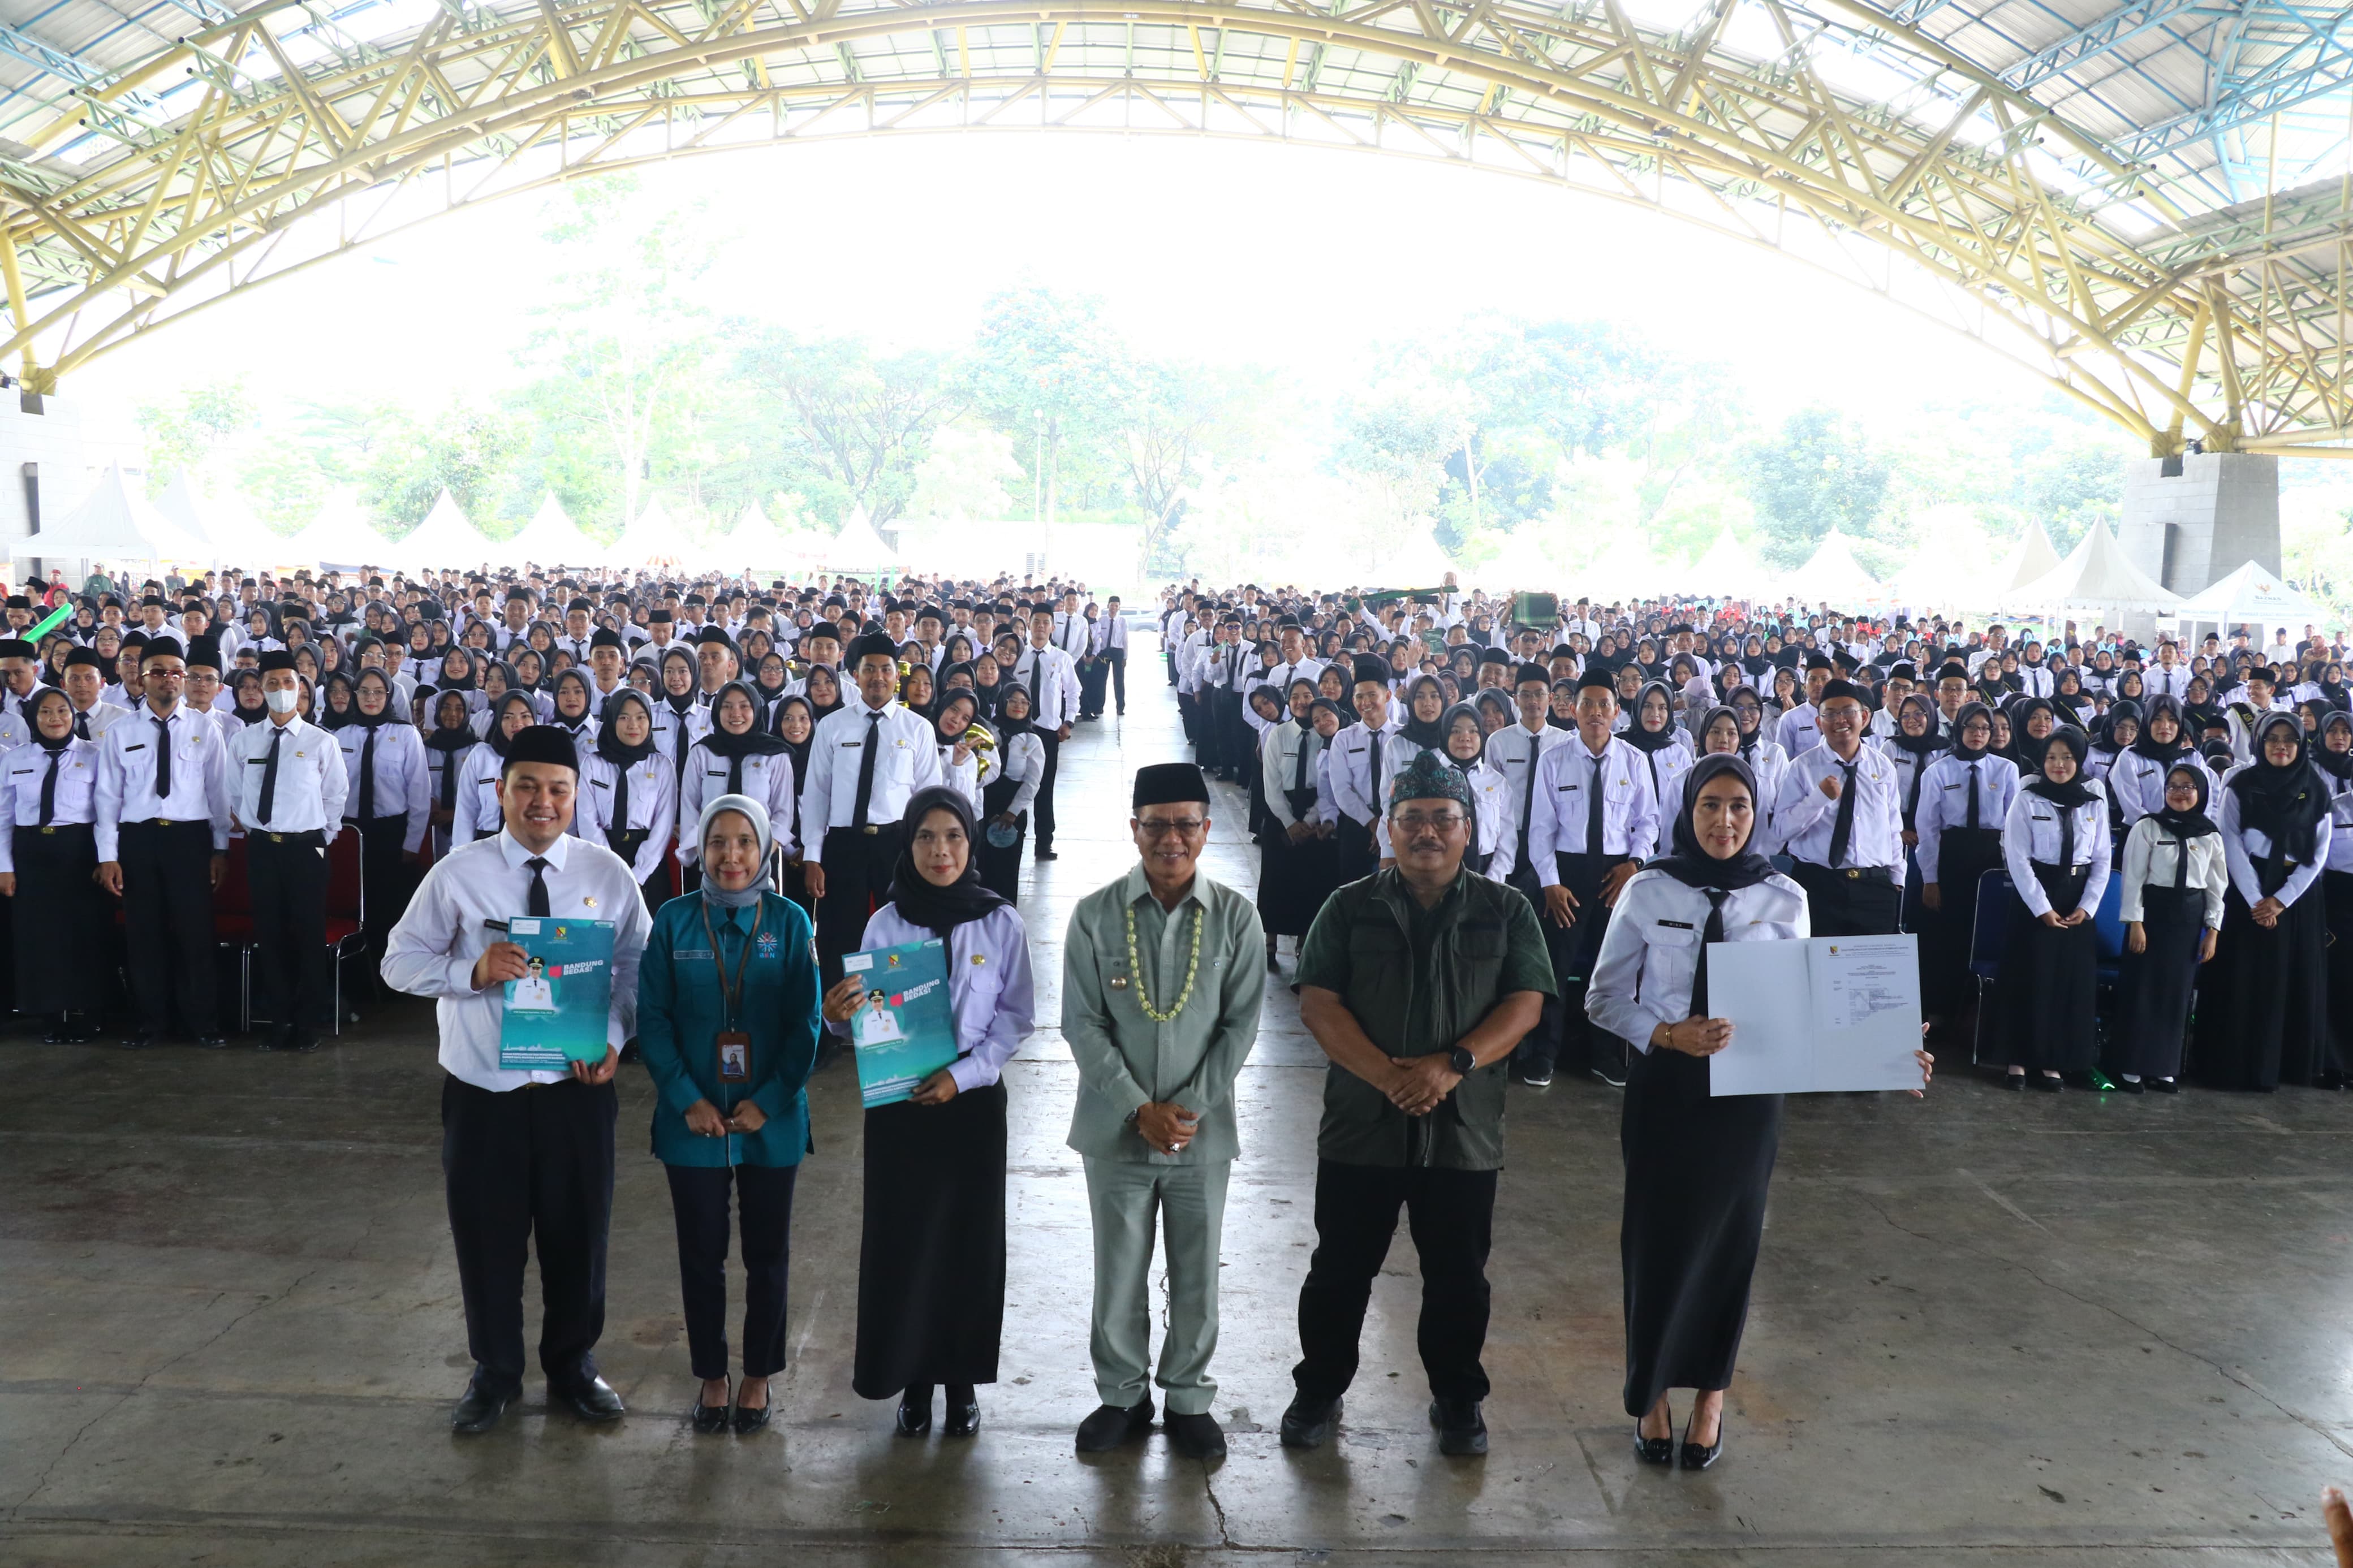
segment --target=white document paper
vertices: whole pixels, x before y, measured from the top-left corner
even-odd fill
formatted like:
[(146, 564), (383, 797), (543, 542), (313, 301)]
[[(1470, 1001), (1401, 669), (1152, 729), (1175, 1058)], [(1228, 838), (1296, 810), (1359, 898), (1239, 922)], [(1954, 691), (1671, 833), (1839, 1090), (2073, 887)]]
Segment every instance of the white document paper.
[(1709, 1059), (1713, 1096), (1920, 1089), (1920, 1069), (1914, 1054), (1920, 1047), (1921, 1013), (1916, 936), (1894, 935), (1709, 944), (1707, 957), (1711, 1011), (1734, 1022), (1732, 1043)]

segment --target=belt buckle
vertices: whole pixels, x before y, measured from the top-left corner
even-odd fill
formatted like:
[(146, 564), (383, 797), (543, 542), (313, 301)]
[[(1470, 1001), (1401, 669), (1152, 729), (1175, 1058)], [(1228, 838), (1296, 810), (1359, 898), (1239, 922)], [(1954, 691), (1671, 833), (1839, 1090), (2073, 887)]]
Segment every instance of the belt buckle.
[(166, 827), (174, 826), (174, 822), (170, 819), (159, 818), (155, 819), (156, 826)]
[(864, 834), (870, 836), (879, 835), (879, 825), (870, 825), (863, 827), (860, 831)]
[(47, 826), (39, 827), (39, 832), (45, 836), (53, 836), (57, 829), (54, 826)]
[(1859, 879), (1862, 873), (1860, 868), (1847, 868), (1844, 874), (1850, 879)]
[(271, 832), (268, 835), (273, 843), (281, 843), (285, 841), (285, 835), (278, 832)]

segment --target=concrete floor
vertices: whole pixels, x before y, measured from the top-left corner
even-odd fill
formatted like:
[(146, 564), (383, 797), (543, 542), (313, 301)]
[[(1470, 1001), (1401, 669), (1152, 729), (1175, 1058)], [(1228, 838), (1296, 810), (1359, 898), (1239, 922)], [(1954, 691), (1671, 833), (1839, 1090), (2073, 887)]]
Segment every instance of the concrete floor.
[[(1401, 1236), (1368, 1322), (1366, 1367), (1335, 1447), (1302, 1456), (1278, 1447), (1309, 1224), (1321, 1058), (1278, 987), (1241, 1090), (1244, 1149), (1231, 1193), (1218, 1405), (1233, 1453), (1209, 1470), (1150, 1445), (1082, 1463), (1071, 1432), (1093, 1402), (1086, 1346), (1090, 1247), (1079, 1163), (1061, 1145), (1074, 1076), (1057, 1030), (1060, 931), (1071, 901), (1125, 868), (1125, 784), (1133, 766), (1180, 754), (1173, 701), (1143, 658), (1129, 718), (1084, 727), (1064, 755), (1062, 856), (1024, 894), (1041, 978), (1040, 1029), (1012, 1068), (1012, 1254), (1003, 1384), (983, 1391), (985, 1430), (973, 1443), (907, 1442), (849, 1388), (860, 1203), (855, 1080), (837, 1066), (812, 1089), (818, 1148), (798, 1188), (790, 1367), (775, 1429), (754, 1439), (695, 1438), (665, 1185), (646, 1149), (647, 1083), (627, 1074), (604, 1369), (633, 1409), (618, 1427), (594, 1431), (545, 1408), (540, 1386), (487, 1438), (453, 1440), (445, 1420), (468, 1369), (441, 1197), (430, 1010), (402, 1002), (311, 1058), (0, 1046), (0, 1564), (467, 1564), (1105, 1563), (1147, 1568), (1253, 1563), (2316, 1563), (2327, 1557), (2316, 1492), (2353, 1475), (2347, 1283), (2353, 1279), (2353, 1100), (2332, 1095), (2018, 1098), (1953, 1073), (1926, 1102), (1849, 1097), (1793, 1104), (1724, 1461), (1700, 1477), (1637, 1469), (1621, 1414), (1616, 1094), (1585, 1079), (1514, 1095), (1493, 1262), (1492, 1457), (1443, 1460), (1424, 1422), (1410, 1243)], [(1255, 879), (1238, 806), (1219, 811), (1211, 873), (1247, 887)]]

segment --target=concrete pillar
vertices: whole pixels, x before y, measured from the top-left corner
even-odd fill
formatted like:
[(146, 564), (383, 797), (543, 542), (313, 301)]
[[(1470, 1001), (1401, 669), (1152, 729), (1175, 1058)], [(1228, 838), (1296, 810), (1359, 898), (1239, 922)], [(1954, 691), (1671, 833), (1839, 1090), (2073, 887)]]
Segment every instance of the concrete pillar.
[(2216, 453), (2127, 460), (2118, 541), (2127, 557), (2172, 592), (2190, 596), (2253, 559), (2276, 576), (2281, 571), (2281, 537), (2278, 503), (2278, 458), (2270, 455)]

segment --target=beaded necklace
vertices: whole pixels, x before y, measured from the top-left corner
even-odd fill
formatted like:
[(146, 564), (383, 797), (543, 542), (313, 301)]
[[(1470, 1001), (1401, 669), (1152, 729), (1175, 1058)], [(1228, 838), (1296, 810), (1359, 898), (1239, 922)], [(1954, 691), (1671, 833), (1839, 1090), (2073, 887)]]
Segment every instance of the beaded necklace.
[(1196, 981), (1202, 940), (1203, 910), (1197, 902), (1194, 911), (1188, 966), (1183, 988), (1171, 1007), (1166, 1012), (1155, 1011), (1145, 987), (1138, 952), (1134, 909), (1132, 903), (1125, 910), (1125, 931), (1130, 970), (1140, 1007), (1148, 1020), (1157, 1023), (1166, 1023), (1176, 1018), (1187, 1005)]

